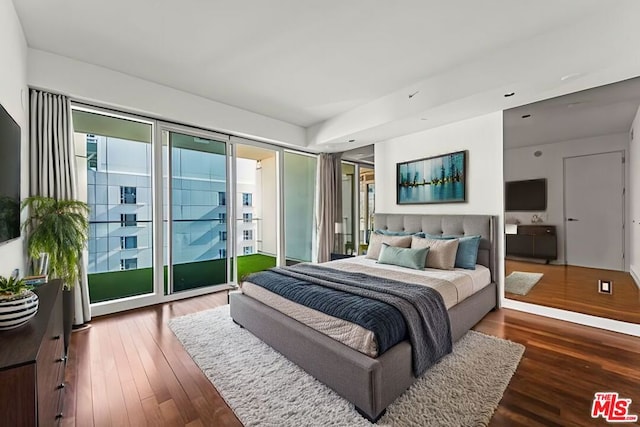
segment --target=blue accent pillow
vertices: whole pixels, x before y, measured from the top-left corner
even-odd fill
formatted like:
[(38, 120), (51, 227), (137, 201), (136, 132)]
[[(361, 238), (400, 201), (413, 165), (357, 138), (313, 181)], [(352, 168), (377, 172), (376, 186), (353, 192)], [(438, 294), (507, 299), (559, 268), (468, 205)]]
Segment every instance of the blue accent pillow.
[(427, 238), (430, 238), (438, 240), (445, 240), (458, 239), (459, 243), (456, 255), (455, 267), (474, 270), (477, 262), (477, 258), (481, 237), (480, 235), (474, 236), (461, 237), (440, 235), (433, 235), (427, 234)]
[(429, 249), (429, 247), (419, 249), (403, 248), (391, 246), (383, 242), (381, 250), (378, 260), (378, 263), (383, 264), (387, 264), (400, 266), (418, 270), (424, 270), (426, 259)]
[(420, 232), (396, 231), (387, 230), (379, 229), (375, 229), (374, 233), (383, 235), (392, 236), (408, 236), (415, 235), (415, 236), (424, 238), (426, 233)]

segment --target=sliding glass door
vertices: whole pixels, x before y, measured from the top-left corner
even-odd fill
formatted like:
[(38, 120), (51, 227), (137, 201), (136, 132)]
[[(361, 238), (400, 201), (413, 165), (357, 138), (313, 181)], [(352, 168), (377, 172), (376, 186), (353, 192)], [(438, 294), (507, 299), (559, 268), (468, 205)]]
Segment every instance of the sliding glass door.
[(166, 293), (172, 293), (221, 284), (228, 283), (229, 234), (228, 219), (229, 199), (227, 195), (227, 146), (226, 142), (192, 134), (162, 129), (165, 179), (165, 208), (163, 213), (166, 273)]
[(374, 226), (375, 198), (375, 192), (374, 169), (360, 165), (359, 169), (359, 243), (358, 254), (365, 254), (368, 247), (369, 238)]
[(351, 255), (355, 254), (357, 241), (356, 228), (356, 219), (357, 199), (355, 198), (356, 180), (356, 165), (348, 162), (342, 162), (341, 169), (342, 167), (342, 217), (336, 220), (340, 225), (339, 231), (342, 231), (335, 236), (337, 241), (334, 250), (338, 253)]
[(316, 156), (296, 152), (284, 151), (284, 178), (283, 183), (284, 207), (285, 250), (286, 264), (292, 264), (298, 262), (311, 262), (315, 257), (316, 240), (315, 203), (317, 160)]
[(153, 123), (131, 117), (73, 108), (74, 137), (80, 194), (90, 207), (88, 251), (88, 277), (90, 303), (99, 303), (153, 293), (153, 242), (152, 161)]
[(264, 144), (254, 143), (244, 143), (235, 141), (233, 158), (234, 172), (233, 190), (235, 194), (234, 205), (235, 224), (234, 233), (234, 251), (235, 281), (239, 282), (249, 274), (276, 266), (278, 262), (278, 256), (280, 252), (280, 204), (279, 176), (280, 150), (272, 148)]
[[(90, 232), (87, 257), (89, 290), (93, 313), (100, 315), (228, 288), (248, 274), (275, 266), (313, 260), (315, 256), (315, 196), (316, 156), (290, 151), (271, 145), (113, 111), (74, 104), (72, 108), (80, 197), (90, 205)], [(355, 217), (352, 208), (347, 208), (351, 213), (346, 222), (352, 223)], [(353, 165), (348, 182), (354, 183)], [(355, 227), (349, 226), (346, 230), (353, 235)]]

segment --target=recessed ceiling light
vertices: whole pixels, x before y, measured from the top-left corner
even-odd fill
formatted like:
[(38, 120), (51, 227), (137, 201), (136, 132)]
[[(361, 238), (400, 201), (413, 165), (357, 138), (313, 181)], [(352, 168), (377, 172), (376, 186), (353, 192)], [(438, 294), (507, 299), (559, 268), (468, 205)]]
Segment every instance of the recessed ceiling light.
[(574, 79), (582, 76), (584, 74), (582, 73), (571, 73), (566, 75), (565, 75), (560, 78), (561, 81), (565, 81)]
[(504, 94), (504, 97), (510, 97), (515, 95), (515, 92), (512, 92)]
[(531, 116), (531, 114), (527, 114), (520, 116), (524, 119), (532, 117)]

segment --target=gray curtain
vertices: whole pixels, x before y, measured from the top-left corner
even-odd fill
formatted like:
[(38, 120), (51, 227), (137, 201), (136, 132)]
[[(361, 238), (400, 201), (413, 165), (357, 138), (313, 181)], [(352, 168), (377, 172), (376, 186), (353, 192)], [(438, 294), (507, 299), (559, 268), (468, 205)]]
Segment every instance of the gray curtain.
[[(75, 159), (70, 101), (66, 96), (35, 90), (30, 90), (30, 195), (35, 195), (60, 199), (77, 199), (78, 195), (76, 177)], [(75, 306), (74, 325), (82, 325), (91, 319), (87, 278), (86, 271), (86, 253), (81, 260), (80, 282), (73, 286)]]
[(325, 262), (330, 260), (330, 253), (333, 251), (335, 238), (335, 222), (342, 222), (342, 178), (341, 161), (342, 153), (324, 153), (319, 156), (318, 163), (317, 182), (318, 194), (317, 215), (318, 237), (318, 262)]

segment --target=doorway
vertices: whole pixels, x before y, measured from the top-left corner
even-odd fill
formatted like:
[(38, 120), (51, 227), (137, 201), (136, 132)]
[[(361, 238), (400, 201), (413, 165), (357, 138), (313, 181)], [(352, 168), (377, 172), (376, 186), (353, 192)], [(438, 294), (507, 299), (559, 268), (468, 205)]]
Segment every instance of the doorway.
[(281, 150), (267, 145), (254, 142), (237, 142), (233, 143), (234, 151), (232, 159), (233, 174), (232, 189), (234, 200), (232, 213), (235, 223), (231, 229), (233, 236), (233, 282), (239, 283), (249, 274), (279, 265), (282, 229), (280, 212), (281, 194), (279, 189)]
[[(639, 183), (629, 177), (635, 166), (631, 161), (634, 125), (637, 131), (640, 100), (640, 77), (514, 108), (504, 112), (504, 182), (543, 179), (547, 180), (546, 205), (529, 211), (505, 212), (507, 258), (505, 265), (505, 295), (507, 299), (640, 325), (640, 285), (630, 273), (630, 259), (635, 243), (631, 236), (631, 195), (636, 193)], [(509, 240), (525, 239), (533, 245), (529, 253), (509, 251)], [(543, 239), (554, 243), (553, 251), (538, 254), (539, 244)]]

